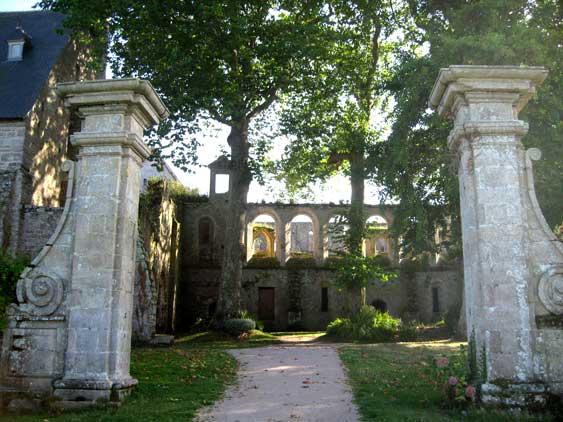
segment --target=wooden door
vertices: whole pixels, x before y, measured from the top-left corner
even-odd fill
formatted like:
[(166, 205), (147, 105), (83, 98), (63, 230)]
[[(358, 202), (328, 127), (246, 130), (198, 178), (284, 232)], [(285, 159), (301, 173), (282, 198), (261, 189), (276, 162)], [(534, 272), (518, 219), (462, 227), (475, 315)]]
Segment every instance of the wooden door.
[(275, 288), (259, 288), (258, 312), (258, 316), (259, 320), (264, 321), (271, 321), (275, 320)]

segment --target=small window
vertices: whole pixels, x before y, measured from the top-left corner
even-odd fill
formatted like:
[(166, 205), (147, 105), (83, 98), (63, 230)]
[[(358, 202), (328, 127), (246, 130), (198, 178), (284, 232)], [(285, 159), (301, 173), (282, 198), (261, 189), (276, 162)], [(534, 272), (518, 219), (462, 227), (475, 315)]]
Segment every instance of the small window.
[(321, 312), (328, 312), (328, 305), (329, 307), (328, 298), (328, 288), (324, 287), (322, 288), (321, 289)]
[(22, 60), (23, 56), (23, 53), (24, 41), (9, 41), (8, 44), (8, 60), (15, 61)]
[(216, 175), (215, 184), (215, 193), (218, 194), (223, 194), (229, 192), (229, 175), (227, 174), (218, 174)]
[(439, 313), (440, 311), (439, 295), (439, 291), (438, 287), (433, 287), (432, 290), (432, 296), (433, 312), (435, 313)]

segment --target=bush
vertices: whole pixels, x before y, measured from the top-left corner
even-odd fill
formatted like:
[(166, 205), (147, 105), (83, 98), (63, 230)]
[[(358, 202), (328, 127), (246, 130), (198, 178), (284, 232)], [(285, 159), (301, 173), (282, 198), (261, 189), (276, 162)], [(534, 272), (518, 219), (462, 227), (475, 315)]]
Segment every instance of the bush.
[(230, 319), (225, 321), (224, 326), (224, 330), (231, 335), (238, 336), (244, 333), (250, 332), (256, 328), (256, 323), (251, 319), (242, 318), (238, 319)]
[(338, 318), (330, 323), (327, 328), (327, 335), (337, 337), (354, 340), (360, 340), (378, 342), (407, 341), (413, 341), (416, 337), (416, 327), (403, 324), (401, 320), (392, 317), (386, 312), (381, 312), (370, 306), (363, 306), (360, 311), (350, 318)]
[(264, 331), (264, 322), (257, 319), (257, 317), (251, 314), (246, 310), (244, 310), (241, 315), (241, 319), (248, 319), (254, 321), (255, 325), (255, 328), (261, 331)]
[(311, 268), (316, 268), (316, 262), (314, 258), (312, 257), (290, 257), (286, 262), (285, 266), (288, 268), (304, 269)]
[(265, 269), (279, 268), (280, 264), (279, 260), (275, 257), (261, 257), (254, 255), (246, 264), (246, 268)]
[(392, 262), (388, 256), (379, 254), (373, 257), (373, 262), (383, 268), (389, 268), (392, 266)]
[(7, 322), (6, 317), (6, 309), (9, 304), (16, 302), (16, 285), (20, 275), (28, 264), (30, 260), (26, 257), (14, 257), (4, 252), (0, 252), (0, 329), (4, 328)]

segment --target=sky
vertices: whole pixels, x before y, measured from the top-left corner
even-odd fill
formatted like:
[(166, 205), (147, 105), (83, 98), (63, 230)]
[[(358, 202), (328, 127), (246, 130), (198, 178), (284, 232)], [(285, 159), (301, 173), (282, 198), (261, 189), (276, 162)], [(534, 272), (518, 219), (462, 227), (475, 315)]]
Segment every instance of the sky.
[[(199, 134), (199, 140), (202, 145), (198, 151), (198, 162), (203, 167), (195, 167), (190, 174), (176, 167), (169, 163), (182, 183), (191, 188), (198, 188), (200, 193), (207, 194), (209, 190), (209, 171), (206, 166), (217, 158), (222, 150), (228, 150), (227, 137), (230, 129), (224, 125), (217, 123)], [(342, 176), (336, 176), (323, 185), (316, 185), (311, 187), (312, 195), (306, 198), (305, 202), (327, 203), (331, 202), (336, 203), (349, 201), (351, 192), (349, 180)], [(274, 181), (265, 186), (261, 186), (256, 182), (251, 183), (248, 198), (248, 202), (274, 202), (279, 199), (284, 189), (283, 184)], [(0, 11), (16, 11), (31, 10), (38, 0), (0, 0)], [(378, 190), (376, 186), (366, 184), (365, 197), (365, 202), (375, 204), (380, 203), (377, 194)], [(278, 138), (275, 142), (270, 158), (275, 159), (280, 157), (284, 147), (290, 141), (286, 138)]]

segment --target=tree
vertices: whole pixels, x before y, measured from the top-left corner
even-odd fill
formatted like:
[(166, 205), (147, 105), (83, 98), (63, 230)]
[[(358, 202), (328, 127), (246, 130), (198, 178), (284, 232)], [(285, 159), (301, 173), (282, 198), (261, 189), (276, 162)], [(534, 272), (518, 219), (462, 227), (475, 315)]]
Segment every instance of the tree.
[[(150, 80), (171, 111), (171, 118), (160, 127), (153, 140), (160, 149), (172, 145), (178, 162), (186, 164), (193, 161), (193, 145), (183, 139), (204, 121), (211, 119), (231, 127), (228, 142), (230, 149), (230, 186), (229, 207), (225, 216), (227, 222), (218, 306), (216, 318), (220, 321), (240, 314), (240, 290), (242, 269), (240, 240), (243, 227), (247, 193), (253, 174), (249, 162), (249, 150), (252, 146), (249, 132), (253, 120), (272, 105), (281, 93), (289, 91), (300, 78), (311, 73), (310, 60), (316, 56), (323, 30), (323, 12), (314, 1), (271, 0), (249, 1), (221, 0), (198, 1), (168, 0), (127, 1), (121, 0), (42, 0), (39, 6), (67, 14), (65, 25), (84, 34), (84, 41), (89, 42), (94, 50), (101, 53), (109, 45), (108, 59), (116, 77), (134, 76)], [(166, 133), (170, 145), (164, 145), (158, 137)]]
[(560, 193), (563, 182), (563, 128), (560, 101), (563, 91), (563, 6), (555, 0), (528, 1), (524, 0), (458, 0), (445, 2), (438, 0), (410, 1), (409, 5), (415, 22), (424, 32), (423, 40), (427, 48), (424, 54), (402, 54), (397, 61), (391, 81), (387, 85), (396, 101), (393, 113), (394, 119), (391, 134), (384, 144), (384, 154), (389, 158), (380, 169), (377, 180), (383, 186), (385, 196), (400, 199), (395, 216), (393, 232), (402, 236), (405, 250), (414, 252), (433, 251), (435, 247), (430, 240), (439, 226), (454, 229), (450, 238), (453, 244), (459, 246), (459, 199), (457, 179), (452, 168), (455, 162), (445, 143), (452, 124), (428, 111), (427, 101), (439, 69), (453, 64), (536, 65), (546, 66), (550, 71), (548, 79), (522, 115), (530, 123), (530, 131), (523, 141), (526, 147), (536, 146), (544, 151), (544, 160), (535, 166), (538, 197), (548, 222), (553, 226), (563, 221), (563, 204)]
[(305, 79), (301, 90), (295, 91), (286, 97), (281, 120), (282, 132), (292, 138), (281, 164), (282, 176), (291, 190), (301, 190), (314, 181), (325, 181), (334, 174), (342, 172), (350, 178), (351, 188), (350, 210), (348, 214), (347, 251), (355, 255), (361, 255), (365, 228), (364, 199), (365, 179), (375, 168), (379, 159), (377, 145), (382, 139), (382, 130), (374, 124), (374, 112), (385, 100), (385, 93), (381, 88), (386, 77), (392, 55), (398, 51), (409, 46), (408, 38), (411, 34), (410, 18), (402, 2), (347, 0), (328, 2), (327, 7), (331, 12), (332, 37), (326, 39), (328, 55), (320, 58), (314, 64), (316, 72), (314, 80)]

